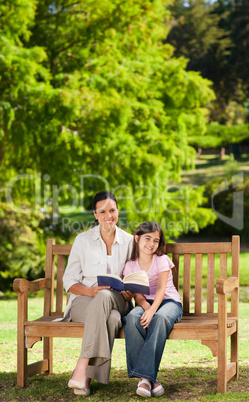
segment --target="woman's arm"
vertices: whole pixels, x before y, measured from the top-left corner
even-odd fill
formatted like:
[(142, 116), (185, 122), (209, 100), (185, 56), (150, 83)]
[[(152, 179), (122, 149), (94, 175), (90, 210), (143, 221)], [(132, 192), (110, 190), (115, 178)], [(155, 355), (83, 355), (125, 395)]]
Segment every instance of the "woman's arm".
[(149, 308), (145, 309), (145, 310), (141, 318), (140, 322), (143, 327), (146, 328), (148, 327), (151, 320), (156, 312), (162, 301), (164, 296), (167, 282), (169, 274), (169, 271), (166, 271), (159, 273), (158, 278), (157, 287), (154, 301), (152, 305), (149, 305)]
[(83, 285), (79, 283), (74, 283), (68, 290), (68, 292), (72, 293), (72, 294), (84, 296), (95, 297), (100, 290), (105, 289), (110, 289), (110, 287), (106, 286), (98, 286), (88, 287)]

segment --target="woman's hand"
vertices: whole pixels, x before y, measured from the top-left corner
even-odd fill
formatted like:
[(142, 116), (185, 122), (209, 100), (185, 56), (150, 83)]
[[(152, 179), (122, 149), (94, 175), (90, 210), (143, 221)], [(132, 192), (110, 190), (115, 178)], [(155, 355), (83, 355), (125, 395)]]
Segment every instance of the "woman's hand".
[(129, 302), (134, 296), (134, 295), (135, 294), (130, 291), (121, 291), (121, 293), (125, 300)]
[(100, 291), (104, 289), (110, 289), (110, 287), (108, 286), (96, 286), (98, 285), (88, 288), (89, 289), (89, 293), (88, 296), (93, 297), (95, 297), (98, 293)]
[(141, 326), (143, 326), (143, 328), (147, 328), (149, 325), (154, 315), (154, 311), (150, 308), (148, 310), (144, 311), (144, 312), (141, 317), (140, 322)]

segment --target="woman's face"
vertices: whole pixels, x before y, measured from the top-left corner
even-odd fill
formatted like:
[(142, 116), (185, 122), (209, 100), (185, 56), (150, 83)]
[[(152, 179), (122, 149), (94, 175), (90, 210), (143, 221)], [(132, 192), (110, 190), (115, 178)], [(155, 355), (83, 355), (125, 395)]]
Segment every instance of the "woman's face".
[(97, 202), (96, 207), (96, 212), (94, 212), (95, 219), (97, 219), (99, 223), (100, 227), (101, 230), (108, 231), (113, 231), (118, 221), (118, 209), (115, 201), (111, 199), (108, 198), (108, 199), (100, 201)]
[(154, 254), (158, 248), (160, 240), (160, 235), (158, 231), (154, 231), (156, 232), (147, 233), (140, 236), (136, 235), (135, 234), (135, 239), (138, 244), (139, 250), (139, 255), (143, 254), (150, 255)]

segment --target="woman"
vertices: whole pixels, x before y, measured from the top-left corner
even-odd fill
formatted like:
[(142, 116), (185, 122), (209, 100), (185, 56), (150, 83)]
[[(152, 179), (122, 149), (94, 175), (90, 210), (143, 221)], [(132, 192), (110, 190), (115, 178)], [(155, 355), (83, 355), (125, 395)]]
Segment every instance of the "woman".
[(92, 229), (78, 235), (73, 245), (63, 279), (65, 289), (70, 295), (69, 303), (65, 313), (64, 319), (85, 323), (81, 353), (68, 385), (69, 387), (74, 389), (75, 394), (86, 396), (90, 395), (90, 383), (91, 377), (103, 383), (108, 383), (111, 365), (111, 353), (115, 337), (122, 324), (121, 318), (129, 312), (131, 308), (132, 292), (118, 292), (106, 287), (97, 286), (97, 274), (102, 273), (111, 273), (121, 275), (125, 262), (129, 259), (132, 245), (133, 236), (125, 232), (116, 226), (118, 219), (118, 207), (116, 198), (111, 192), (103, 191), (95, 195), (93, 203), (95, 222)]

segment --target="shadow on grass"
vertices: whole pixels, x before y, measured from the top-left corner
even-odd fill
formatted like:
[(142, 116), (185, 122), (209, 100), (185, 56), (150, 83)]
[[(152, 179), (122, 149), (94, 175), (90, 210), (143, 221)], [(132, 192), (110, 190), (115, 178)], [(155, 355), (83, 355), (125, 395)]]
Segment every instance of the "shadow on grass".
[[(238, 381), (230, 381), (227, 386), (227, 394), (216, 394), (216, 382), (217, 370), (213, 369), (205, 369), (197, 367), (183, 367), (172, 369), (163, 368), (159, 373), (158, 379), (163, 385), (165, 389), (165, 394), (159, 398), (150, 398), (150, 400), (159, 399), (166, 401), (184, 401), (188, 400), (193, 401), (214, 401), (227, 400), (229, 395), (229, 400), (236, 401), (244, 401), (248, 400), (249, 392), (249, 366), (240, 366), (240, 376)], [(73, 391), (67, 387), (67, 382), (70, 377), (71, 373), (68, 372), (56, 374), (49, 376), (37, 375), (28, 379), (26, 388), (16, 387), (16, 373), (10, 373), (0, 373), (0, 401), (57, 401), (80, 400), (83, 398), (75, 395)], [(118, 400), (119, 401), (128, 401), (147, 400), (144, 398), (139, 398), (136, 394), (137, 378), (128, 379), (126, 369), (112, 369), (109, 386), (93, 381), (91, 386), (92, 394), (87, 400), (104, 401)]]

